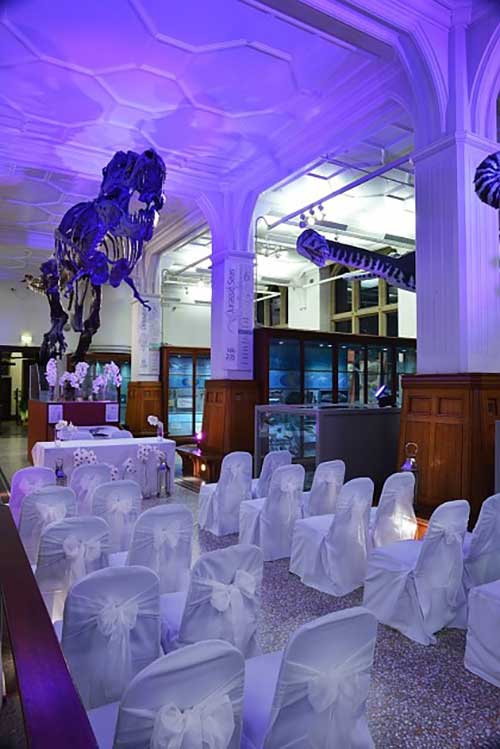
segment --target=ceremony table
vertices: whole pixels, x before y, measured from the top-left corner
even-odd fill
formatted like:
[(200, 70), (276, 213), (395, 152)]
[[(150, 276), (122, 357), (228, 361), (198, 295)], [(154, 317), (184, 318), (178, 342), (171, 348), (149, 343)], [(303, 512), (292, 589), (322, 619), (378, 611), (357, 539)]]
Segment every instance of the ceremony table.
[[(124, 438), (64, 441), (56, 445), (54, 441), (38, 442), (33, 446), (32, 457), (34, 465), (55, 468), (56, 460), (62, 460), (64, 471), (69, 480), (74, 467), (74, 454), (76, 450), (83, 449), (94, 452), (97, 458), (97, 462), (107, 463), (116, 467), (118, 471), (119, 478), (129, 478), (141, 484), (144, 496), (151, 496), (156, 493), (157, 481), (157, 463), (150, 458), (143, 468), (137, 458), (138, 448), (142, 445), (146, 445), (156, 448), (165, 454), (168, 467), (168, 491), (172, 494), (174, 483), (174, 469), (176, 444), (174, 440), (166, 439), (159, 440), (156, 436), (144, 438)], [(124, 473), (124, 463), (129, 459), (136, 465), (136, 473)]]

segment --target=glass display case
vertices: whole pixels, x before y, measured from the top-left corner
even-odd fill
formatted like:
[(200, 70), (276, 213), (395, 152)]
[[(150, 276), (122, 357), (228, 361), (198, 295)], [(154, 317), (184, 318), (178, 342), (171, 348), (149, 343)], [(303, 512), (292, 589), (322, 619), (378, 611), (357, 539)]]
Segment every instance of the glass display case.
[(346, 480), (363, 475), (371, 475), (379, 490), (387, 476), (396, 470), (399, 427), (400, 409), (392, 407), (382, 408), (367, 405), (336, 404), (327, 406), (283, 405), (260, 405), (255, 408), (255, 466), (258, 473), (265, 455), (270, 451), (287, 449), (291, 452), (293, 462), (304, 466), (306, 472), (305, 489), (310, 487), (316, 465), (327, 460), (342, 459), (347, 464)]
[(255, 375), (259, 385), (259, 402), (280, 405), (320, 405), (340, 403), (354, 405), (376, 403), (375, 394), (381, 385), (386, 385), (395, 403), (399, 405), (402, 396), (401, 375), (416, 373), (416, 340), (379, 336), (331, 333), (265, 328), (258, 328), (254, 335)]
[(300, 359), (300, 341), (279, 339), (270, 343), (269, 351), (269, 402), (280, 404), (297, 404), (301, 402)]
[(210, 362), (210, 353), (209, 349), (169, 347), (165, 345), (161, 350), (161, 375), (165, 431), (166, 435), (178, 439), (192, 440), (201, 427), (202, 422), (206, 380), (210, 378), (211, 373)]
[(333, 402), (333, 371), (332, 344), (323, 342), (304, 341), (304, 394), (306, 403), (314, 405)]
[[(105, 393), (105, 397), (115, 398), (117, 394), (120, 406), (120, 423), (125, 425), (128, 388), (131, 378), (131, 361), (130, 354), (126, 353), (103, 351), (89, 351), (86, 355), (85, 359), (89, 365), (87, 376), (82, 386), (83, 391), (90, 395), (92, 391), (92, 381), (97, 376), (104, 373), (104, 367), (112, 361), (119, 366), (122, 380), (118, 395), (115, 388), (113, 392)], [(74, 362), (70, 355), (68, 365), (74, 368)]]

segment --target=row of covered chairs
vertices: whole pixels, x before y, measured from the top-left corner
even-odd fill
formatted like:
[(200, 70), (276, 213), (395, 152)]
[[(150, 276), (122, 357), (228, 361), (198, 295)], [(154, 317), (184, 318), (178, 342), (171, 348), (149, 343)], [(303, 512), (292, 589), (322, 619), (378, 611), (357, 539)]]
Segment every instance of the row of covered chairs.
[[(92, 496), (95, 489), (99, 485), (111, 482), (113, 478), (113, 466), (106, 463), (76, 465), (71, 474), (69, 485), (75, 492), (78, 515), (92, 515)], [(54, 470), (48, 467), (29, 467), (18, 470), (13, 476), (11, 487), (9, 506), (17, 526), (19, 526), (22, 505), (26, 496), (37, 492), (46, 487), (57, 485)]]
[[(160, 642), (164, 627), (164, 596), (160, 595), (158, 575), (144, 567), (132, 566), (126, 570), (109, 568), (90, 574), (72, 586), (65, 607), (62, 628), (58, 627), (65, 656), (101, 747), (162, 747), (175, 738), (174, 746), (192, 746), (241, 747), (323, 746), (330, 745), (373, 747), (366, 720), (365, 707), (376, 634), (376, 619), (362, 608), (332, 614), (305, 625), (291, 638), (285, 651), (260, 656), (255, 635), (263, 561), (259, 548), (234, 546), (202, 556), (193, 570), (178, 639), (170, 644), (168, 655), (161, 657)], [(234, 684), (224, 664), (229, 660), (238, 665), (239, 683), (236, 709), (227, 697)]]
[[(136, 482), (128, 480), (118, 480), (99, 484), (93, 490), (89, 501), (92, 515), (104, 518), (108, 524), (110, 536), (109, 540), (111, 553), (128, 550), (134, 525), (141, 512), (142, 495), (140, 486)], [(49, 524), (78, 515), (77, 496), (73, 488), (53, 485), (46, 485), (24, 497), (21, 507), (18, 531), (31, 564), (36, 564), (42, 532)]]
[[(182, 504), (164, 504), (147, 510), (138, 517), (132, 529), (130, 546), (126, 552), (112, 552), (111, 529), (104, 516), (69, 516), (59, 521), (48, 524), (41, 533), (36, 563), (34, 567), (36, 578), (50, 614), (53, 620), (60, 619), (68, 591), (74, 583), (89, 573), (107, 566), (116, 567), (140, 565), (150, 568), (159, 576), (161, 594), (185, 590), (189, 584), (192, 550), (193, 518), (189, 509)], [(71, 490), (56, 488), (60, 492), (68, 492)]]
[(117, 700), (89, 711), (89, 718), (101, 749), (128, 747), (136, 749), (162, 749), (166, 747), (230, 749), (275, 749), (307, 747), (353, 747), (370, 749), (374, 747), (366, 717), (366, 707), (376, 635), (376, 619), (361, 607), (327, 615), (300, 627), (291, 637), (285, 650), (244, 660), (242, 653), (228, 643), (218, 639), (195, 643), (156, 659), (136, 674)]
[(202, 485), (199, 498), (199, 518), (200, 528), (211, 531), (214, 535), (221, 536), (238, 532), (240, 525), (240, 507), (243, 502), (253, 501), (253, 505), (249, 505), (246, 509), (261, 507), (264, 498), (276, 493), (277, 487), (286, 483), (290, 492), (294, 492), (302, 516), (317, 515), (334, 511), (338, 493), (343, 483), (345, 474), (345, 464), (340, 460), (324, 462), (317, 467), (310, 492), (303, 492), (304, 472), (300, 465), (291, 466), (292, 456), (288, 450), (270, 452), (265, 456), (259, 478), (252, 479), (252, 456), (245, 452), (232, 452), (223, 459), (219, 481), (215, 483)]

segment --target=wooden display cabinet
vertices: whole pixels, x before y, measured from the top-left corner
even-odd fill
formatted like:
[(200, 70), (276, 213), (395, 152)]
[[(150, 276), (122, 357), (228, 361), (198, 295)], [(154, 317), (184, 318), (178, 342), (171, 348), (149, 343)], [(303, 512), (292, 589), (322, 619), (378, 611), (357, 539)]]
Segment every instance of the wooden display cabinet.
[(382, 384), (386, 384), (392, 395), (395, 405), (400, 405), (402, 398), (401, 377), (405, 374), (414, 374), (416, 365), (416, 339), (283, 329), (261, 328), (255, 330), (254, 345), (254, 370), (259, 389), (259, 402), (263, 404), (316, 405), (336, 403), (355, 404), (376, 404), (375, 392)]
[(200, 348), (162, 346), (160, 361), (160, 377), (162, 393), (162, 410), (166, 436), (174, 439), (179, 443), (193, 442), (197, 433), (201, 431), (205, 393), (205, 383), (210, 377), (210, 348)]

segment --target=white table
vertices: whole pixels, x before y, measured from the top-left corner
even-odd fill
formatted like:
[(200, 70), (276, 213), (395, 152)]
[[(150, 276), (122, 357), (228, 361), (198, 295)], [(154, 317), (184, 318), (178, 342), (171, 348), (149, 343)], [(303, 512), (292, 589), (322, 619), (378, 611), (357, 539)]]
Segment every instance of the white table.
[[(175, 441), (168, 439), (158, 440), (155, 436), (147, 438), (130, 438), (83, 440), (65, 441), (56, 446), (55, 442), (38, 442), (33, 446), (32, 455), (34, 465), (54, 468), (57, 460), (62, 460), (64, 471), (69, 479), (74, 468), (73, 457), (73, 452), (79, 448), (93, 451), (96, 455), (98, 462), (108, 463), (117, 467), (121, 479), (123, 475), (123, 463), (130, 458), (137, 464), (137, 450), (140, 445), (149, 445), (157, 448), (166, 455), (167, 463), (169, 470), (169, 492), (173, 493), (175, 453), (176, 445)], [(149, 496), (156, 492), (157, 480), (156, 463), (150, 459), (146, 465), (147, 477), (144, 470), (138, 470), (136, 474), (129, 477), (142, 483), (144, 495)], [(144, 485), (150, 489), (144, 492)]]

